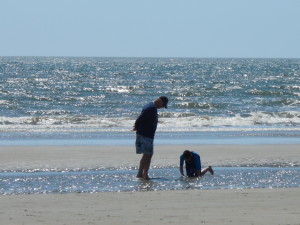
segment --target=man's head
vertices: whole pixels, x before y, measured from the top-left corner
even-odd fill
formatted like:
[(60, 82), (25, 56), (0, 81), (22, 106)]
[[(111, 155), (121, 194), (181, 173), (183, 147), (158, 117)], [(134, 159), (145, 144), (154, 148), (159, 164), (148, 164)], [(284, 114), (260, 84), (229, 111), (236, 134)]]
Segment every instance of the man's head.
[(165, 96), (161, 96), (153, 102), (155, 103), (155, 104), (157, 108), (163, 108), (163, 107), (167, 108), (168, 100), (169, 99)]
[(188, 150), (185, 150), (183, 154), (185, 162), (186, 161), (191, 161), (192, 159), (192, 152)]

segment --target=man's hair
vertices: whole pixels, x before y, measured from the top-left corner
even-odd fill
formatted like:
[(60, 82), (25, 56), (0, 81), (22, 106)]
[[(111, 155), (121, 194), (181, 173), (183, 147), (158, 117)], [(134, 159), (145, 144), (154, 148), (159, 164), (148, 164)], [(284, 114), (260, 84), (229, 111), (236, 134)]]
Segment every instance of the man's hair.
[(185, 159), (191, 158), (190, 157), (192, 152), (188, 150), (185, 150), (183, 154), (184, 158)]

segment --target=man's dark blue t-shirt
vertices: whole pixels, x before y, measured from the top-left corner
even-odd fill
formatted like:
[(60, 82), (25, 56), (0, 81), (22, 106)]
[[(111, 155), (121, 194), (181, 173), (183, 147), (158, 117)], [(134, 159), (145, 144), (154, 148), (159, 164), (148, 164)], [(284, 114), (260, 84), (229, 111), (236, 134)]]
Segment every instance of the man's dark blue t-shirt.
[(141, 114), (137, 119), (135, 123), (136, 133), (145, 137), (151, 138), (154, 139), (155, 133), (157, 127), (158, 119), (157, 109), (154, 103), (152, 102), (151, 102), (144, 106), (144, 107), (142, 110)]
[(200, 157), (197, 153), (193, 152), (192, 153), (192, 158), (191, 162), (187, 162), (184, 160), (184, 156), (183, 153), (180, 157), (180, 165), (182, 168), (185, 162), (186, 165), (186, 172), (188, 176), (195, 176), (197, 175), (197, 171), (200, 170), (201, 172), (201, 161)]

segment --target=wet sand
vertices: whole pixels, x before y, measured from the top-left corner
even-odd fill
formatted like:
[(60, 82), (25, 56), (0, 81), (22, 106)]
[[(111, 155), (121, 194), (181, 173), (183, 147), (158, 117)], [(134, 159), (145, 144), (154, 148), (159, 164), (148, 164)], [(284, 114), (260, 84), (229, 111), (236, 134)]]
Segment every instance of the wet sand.
[[(289, 188), (285, 189), (203, 190), (136, 192), (114, 192), (87, 194), (43, 194), (0, 196), (0, 218), (2, 224), (28, 224), (32, 225), (39, 224), (68, 224), (72, 225), (93, 224), (122, 224), (126, 225), (139, 224), (262, 224), (300, 224), (300, 213), (299, 209), (300, 195), (300, 188)], [(133, 147), (126, 146), (10, 146), (0, 146), (0, 171), (46, 169), (111, 168), (136, 168), (141, 155), (136, 155)], [(153, 167), (161, 167), (178, 166), (179, 156), (184, 149), (189, 149), (200, 153), (203, 164), (217, 166), (260, 165), (300, 165), (300, 145), (228, 145), (170, 146), (162, 145), (156, 146), (152, 164)]]
[[(9, 170), (53, 169), (82, 169), (89, 168), (93, 169), (110, 168), (136, 168), (142, 155), (135, 154), (134, 146), (0, 146), (0, 171)], [(179, 165), (179, 157), (185, 149), (188, 149), (197, 152), (201, 155), (201, 160), (203, 165), (222, 166), (260, 165), (272, 166), (273, 165), (285, 165), (287, 166), (300, 165), (300, 145), (209, 145), (183, 146), (161, 145), (155, 147), (155, 151), (151, 165), (153, 167), (171, 167)]]

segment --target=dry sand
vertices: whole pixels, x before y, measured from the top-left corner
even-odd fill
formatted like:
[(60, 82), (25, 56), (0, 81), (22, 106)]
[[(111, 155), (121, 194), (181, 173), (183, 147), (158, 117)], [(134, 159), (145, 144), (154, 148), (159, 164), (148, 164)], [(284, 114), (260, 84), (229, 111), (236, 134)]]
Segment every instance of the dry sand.
[[(255, 189), (233, 190), (196, 190), (174, 191), (106, 193), (82, 194), (43, 194), (0, 196), (0, 224), (8, 225), (12, 224), (45, 225), (73, 225), (94, 224), (113, 225), (122, 224), (126, 225), (139, 224), (188, 224), (192, 225), (201, 224), (282, 224), (300, 225), (300, 188), (288, 188), (286, 189)], [(2, 146), (0, 150), (0, 170), (58, 169), (101, 168), (113, 167), (120, 168), (136, 167), (141, 156), (135, 154), (133, 147), (110, 146), (108, 147), (100, 146), (14, 146), (6, 147)], [(259, 164), (266, 165), (280, 164), (289, 165), (300, 165), (300, 145), (230, 145), (223, 146), (219, 145), (199, 146), (163, 146), (156, 146), (152, 166), (178, 166), (179, 156), (184, 149), (193, 150), (201, 154), (203, 164), (217, 166), (255, 165)]]

